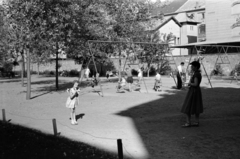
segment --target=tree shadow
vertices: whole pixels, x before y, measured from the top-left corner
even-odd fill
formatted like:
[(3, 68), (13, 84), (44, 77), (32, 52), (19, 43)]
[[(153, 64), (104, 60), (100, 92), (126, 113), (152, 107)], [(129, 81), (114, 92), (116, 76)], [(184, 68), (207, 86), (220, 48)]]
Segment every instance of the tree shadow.
[[(55, 80), (42, 80), (44, 81), (39, 81), (31, 82), (31, 85), (38, 85), (51, 84), (55, 83)], [(61, 80), (58, 82), (63, 82)]]
[(20, 82), (22, 80), (18, 78), (13, 78), (11, 79), (0, 79), (0, 83), (9, 83)]
[(216, 88), (212, 89), (202, 88), (204, 109), (204, 113), (200, 115), (200, 127), (182, 128), (181, 126), (185, 121), (185, 114), (180, 113), (181, 107), (186, 95), (187, 91), (182, 91), (174, 90), (166, 91), (168, 94), (161, 94), (159, 99), (133, 107), (127, 110), (117, 113), (117, 115), (127, 117), (132, 119), (139, 134), (150, 156), (149, 158), (177, 158), (181, 159), (190, 158), (216, 158), (216, 156), (220, 156), (228, 158), (240, 158), (240, 154), (238, 150), (240, 146), (240, 97), (239, 99), (240, 89), (234, 88)]
[(49, 91), (44, 93), (31, 97), (31, 99), (32, 99), (45, 95), (51, 93), (53, 91)]
[[(68, 88), (72, 88), (74, 83), (72, 82), (61, 80), (59, 83), (59, 87), (56, 91), (56, 87), (55, 82), (54, 80), (50, 80), (46, 81), (41, 81), (33, 83), (35, 84), (51, 84), (51, 85), (40, 87), (38, 87), (35, 91), (35, 92), (52, 91), (63, 92), (67, 90)], [(90, 81), (82, 81), (79, 83), (79, 87), (82, 89), (87, 88), (87, 87), (91, 88)], [(99, 87), (100, 87), (99, 84), (96, 86), (94, 86), (98, 88), (99, 89), (94, 89), (90, 92), (98, 93), (100, 95), (101, 91)], [(105, 84), (109, 82), (103, 81), (101, 81), (101, 84)]]
[(96, 159), (101, 158), (116, 159), (117, 155), (111, 152), (107, 152), (103, 150), (98, 149), (85, 143), (75, 141), (67, 138), (63, 136), (58, 136), (62, 133), (58, 132), (56, 136), (50, 135), (37, 130), (28, 128), (26, 127), (0, 121), (0, 126), (2, 131), (0, 131), (1, 139), (0, 146), (2, 149), (0, 153), (1, 158), (29, 158), (29, 156), (35, 159), (52, 158), (63, 159), (68, 158), (75, 159), (79, 158), (84, 159)]
[[(63, 80), (59, 82), (59, 87), (56, 91), (56, 87), (55, 82), (52, 82), (52, 85), (45, 86), (41, 87), (38, 87), (36, 90), (36, 92), (49, 91), (54, 91), (61, 92), (65, 91), (69, 88), (72, 88), (73, 86), (73, 82), (63, 81)], [(79, 84), (79, 86), (80, 88), (84, 88), (88, 87), (87, 83), (85, 82), (83, 82)], [(44, 84), (44, 83), (45, 82), (41, 83)], [(61, 82), (63, 83), (60, 83)]]

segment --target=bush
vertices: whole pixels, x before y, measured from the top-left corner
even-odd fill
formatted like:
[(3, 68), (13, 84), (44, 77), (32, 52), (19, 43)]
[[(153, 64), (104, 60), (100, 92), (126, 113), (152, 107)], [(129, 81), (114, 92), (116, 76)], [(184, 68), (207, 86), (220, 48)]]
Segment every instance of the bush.
[(150, 67), (149, 76), (153, 76), (156, 75), (156, 71), (157, 71), (155, 67), (153, 66)]
[(132, 71), (132, 75), (134, 76), (138, 75), (138, 71), (134, 69)]
[(74, 70), (70, 70), (69, 75), (71, 77), (78, 76), (79, 74), (79, 73), (75, 68)]
[(221, 75), (219, 76), (223, 75), (223, 71), (220, 64), (218, 64), (216, 65), (214, 70), (212, 70), (211, 75)]
[(52, 76), (55, 75), (55, 71), (50, 71), (50, 75)]
[(9, 77), (13, 78), (14, 76), (14, 72), (12, 71), (13, 67), (13, 63), (8, 62), (4, 62), (6, 63), (3, 63), (3, 65), (0, 70), (1, 72), (1, 76), (6, 77), (8, 77), (11, 78)]
[(56, 73), (55, 72), (47, 70), (44, 70), (44, 71), (39, 74), (41, 74), (47, 76), (52, 76)]
[(64, 70), (60, 72), (59, 73), (60, 76), (65, 77), (74, 77), (79, 76), (79, 72), (75, 69), (73, 70), (69, 70), (71, 71), (65, 70)]
[(31, 74), (37, 74), (37, 71), (31, 71)]
[(169, 75), (172, 71), (172, 70), (171, 66), (167, 65), (161, 69), (160, 72), (161, 75)]
[(13, 68), (13, 64), (8, 62), (7, 62), (3, 64), (3, 68), (4, 72), (11, 72)]

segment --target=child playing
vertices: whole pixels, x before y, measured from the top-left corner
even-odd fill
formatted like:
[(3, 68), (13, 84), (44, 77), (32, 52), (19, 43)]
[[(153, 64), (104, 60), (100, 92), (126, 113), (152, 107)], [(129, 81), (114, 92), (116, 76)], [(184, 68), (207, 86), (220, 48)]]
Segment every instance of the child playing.
[(234, 78), (238, 84), (238, 73), (236, 69), (234, 73)]
[[(182, 107), (181, 112), (186, 114), (187, 119), (185, 124), (181, 126), (184, 127), (199, 126), (199, 117), (200, 113), (203, 113), (203, 108), (202, 95), (200, 85), (202, 78), (202, 76), (200, 72), (200, 63), (197, 61), (193, 61), (191, 64), (191, 68), (193, 72), (193, 74), (188, 85), (189, 86), (189, 90), (186, 97)], [(197, 120), (193, 123), (191, 123), (191, 115), (192, 115), (195, 114), (195, 119)]]
[(156, 91), (159, 91), (160, 90), (161, 82), (161, 74), (160, 76), (159, 72), (157, 72), (155, 77), (155, 81), (154, 88), (152, 88)]
[(68, 94), (69, 92), (69, 97), (67, 98), (66, 107), (69, 108), (70, 108), (70, 114), (71, 120), (71, 124), (76, 125), (78, 124), (76, 120), (76, 116), (75, 111), (76, 111), (76, 107), (79, 103), (79, 101), (78, 97), (80, 92), (80, 88), (78, 88), (78, 82), (74, 82), (74, 84), (72, 88), (71, 89), (67, 89)]
[(123, 75), (121, 79), (118, 83), (117, 90), (117, 92), (120, 92), (118, 91), (126, 86), (126, 80)]
[(108, 81), (110, 81), (109, 79), (110, 75), (110, 72), (108, 70), (106, 73), (106, 77)]
[(141, 87), (140, 80), (139, 80), (133, 83), (133, 90), (136, 91), (140, 91), (141, 89)]
[(142, 81), (143, 77), (143, 68), (139, 68), (138, 71), (138, 77), (139, 83)]
[(98, 85), (99, 81), (100, 81), (99, 74), (98, 72), (96, 75), (96, 76), (95, 78), (93, 74), (92, 79), (92, 80), (90, 84), (92, 87), (93, 88)]

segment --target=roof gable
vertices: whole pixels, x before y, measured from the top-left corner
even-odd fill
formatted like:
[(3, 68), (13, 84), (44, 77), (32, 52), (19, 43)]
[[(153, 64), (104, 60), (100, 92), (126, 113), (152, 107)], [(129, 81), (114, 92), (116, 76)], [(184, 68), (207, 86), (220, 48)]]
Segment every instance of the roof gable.
[(168, 22), (172, 20), (180, 27), (181, 27), (181, 25), (177, 20), (177, 19), (172, 16), (172, 17), (169, 18), (161, 24), (160, 23), (160, 27), (159, 25), (155, 30), (154, 28), (155, 31), (158, 30), (168, 23)]
[(181, 12), (191, 10), (203, 8), (205, 8), (205, 0), (187, 0), (185, 4), (184, 4), (177, 10), (174, 12)]

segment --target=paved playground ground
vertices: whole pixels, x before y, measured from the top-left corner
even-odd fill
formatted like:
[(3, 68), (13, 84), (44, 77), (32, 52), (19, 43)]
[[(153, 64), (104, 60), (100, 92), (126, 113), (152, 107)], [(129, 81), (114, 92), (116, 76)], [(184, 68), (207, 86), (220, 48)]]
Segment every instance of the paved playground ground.
[(146, 159), (173, 158), (184, 159), (188, 158), (201, 159), (211, 158), (222, 159), (229, 158), (234, 159), (240, 158), (240, 100), (239, 96), (240, 92), (240, 85), (234, 81), (224, 79), (212, 80), (213, 89), (211, 88), (205, 76), (201, 84), (203, 96), (204, 108), (204, 112), (200, 117), (200, 127), (181, 128), (181, 124), (185, 123), (185, 116), (180, 113), (181, 105), (188, 90), (177, 90), (172, 88), (175, 84), (172, 78), (165, 76), (162, 77), (162, 92), (156, 92), (152, 89), (154, 81), (154, 77), (144, 78), (145, 84), (142, 83), (141, 92), (134, 92), (116, 93), (116, 79), (112, 78), (112, 82), (107, 82), (105, 78), (102, 78), (102, 83), (103, 97), (101, 96), (100, 87), (93, 89), (86, 86), (86, 81), (82, 81), (82, 93), (79, 98), (80, 100), (80, 105), (77, 110), (78, 125), (71, 125), (69, 120), (70, 112), (65, 106), (67, 96), (66, 89), (71, 87), (73, 81), (77, 79), (76, 77), (59, 77), (60, 90), (55, 91), (55, 77), (42, 77), (32, 76), (31, 100), (26, 100), (26, 87), (22, 87), (20, 79), (5, 79), (0, 80), (1, 97), (0, 100), (0, 108), (6, 110), (6, 118), (13, 123), (22, 125), (39, 130), (45, 133), (53, 134), (52, 118), (56, 119), (58, 132), (62, 136), (94, 146), (105, 151), (117, 153), (117, 139), (122, 139), (124, 155), (137, 159)]

